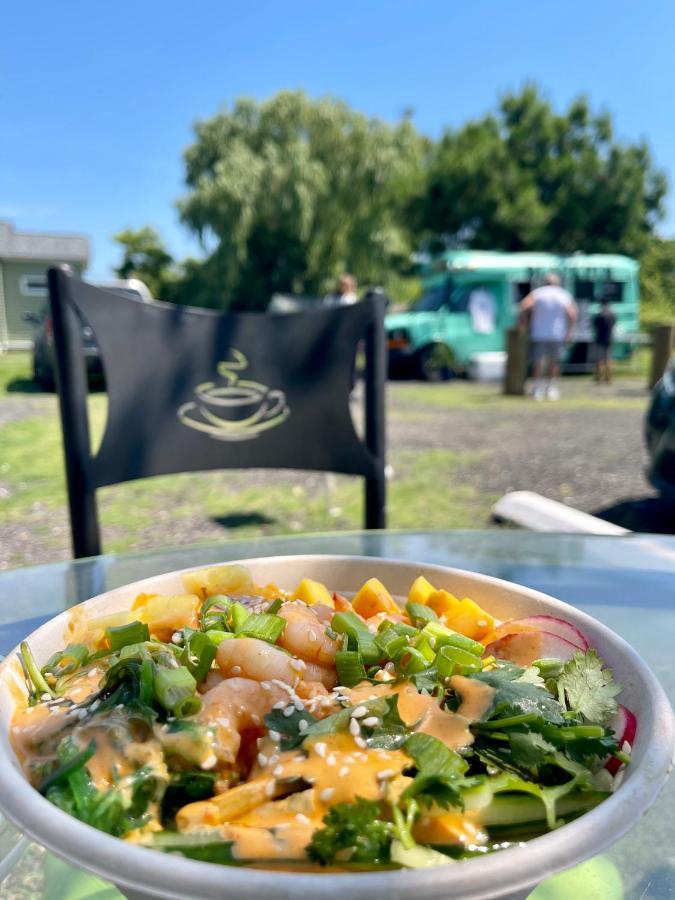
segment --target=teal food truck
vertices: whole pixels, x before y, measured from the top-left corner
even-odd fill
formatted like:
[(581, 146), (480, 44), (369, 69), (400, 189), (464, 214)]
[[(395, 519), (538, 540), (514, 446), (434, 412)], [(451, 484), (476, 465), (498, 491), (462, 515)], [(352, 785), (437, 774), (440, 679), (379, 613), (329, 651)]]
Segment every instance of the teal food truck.
[(442, 254), (422, 266), (420, 272), (423, 285), (423, 294), (408, 311), (389, 314), (386, 319), (390, 374), (408, 374), (428, 380), (441, 380), (451, 374), (468, 372), (472, 364), (482, 354), (505, 350), (506, 330), (517, 322), (520, 302), (532, 289), (542, 283), (545, 273), (556, 272), (577, 303), (579, 314), (563, 366), (566, 371), (586, 371), (592, 367), (592, 319), (603, 298), (608, 298), (617, 316), (613, 353), (616, 358), (629, 358), (638, 332), (639, 304), (639, 264), (626, 256), (601, 254), (560, 256), (546, 253), (508, 253), (489, 251), (458, 250)]

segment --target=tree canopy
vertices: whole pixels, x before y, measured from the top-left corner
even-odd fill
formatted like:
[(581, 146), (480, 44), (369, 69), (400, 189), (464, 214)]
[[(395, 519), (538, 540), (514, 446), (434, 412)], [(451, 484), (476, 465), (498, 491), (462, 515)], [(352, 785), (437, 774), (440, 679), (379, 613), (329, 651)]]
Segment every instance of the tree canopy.
[(663, 200), (667, 187), (665, 176), (654, 166), (646, 143), (624, 144), (614, 138), (611, 119), (607, 113), (594, 114), (583, 96), (573, 101), (565, 112), (558, 114), (531, 84), (518, 93), (502, 97), (496, 112), (456, 130), (447, 130), (432, 150), (426, 191), (417, 204), (418, 225), (430, 239), (485, 249), (600, 252), (618, 252), (636, 256), (642, 252), (663, 211)]
[(263, 308), (274, 292), (320, 294), (341, 270), (353, 271), (363, 282), (376, 281), (407, 259), (414, 245), (402, 211), (422, 183), (422, 140), (408, 119), (391, 126), (351, 110), (345, 103), (329, 100), (312, 101), (300, 92), (283, 92), (267, 101), (240, 100), (233, 108), (196, 125), (196, 142), (185, 151), (187, 194), (178, 202), (182, 220), (214, 249), (208, 261), (222, 291), (238, 308)]
[(421, 247), (456, 246), (509, 250), (615, 252), (640, 257), (646, 253), (662, 212), (667, 183), (644, 142), (627, 143), (616, 140), (609, 114), (593, 112), (584, 97), (574, 100), (564, 112), (557, 112), (532, 84), (501, 98), (494, 113), (445, 132), (437, 142), (421, 136), (408, 116), (393, 125), (368, 117), (333, 99), (312, 100), (301, 92), (282, 92), (263, 102), (243, 99), (213, 117), (195, 124), (195, 141), (185, 151), (186, 191), (177, 203), (183, 223), (202, 240), (204, 258), (175, 263), (151, 227), (116, 235), (124, 251), (118, 274), (144, 278), (154, 293), (169, 300), (219, 308), (265, 309), (273, 292), (322, 295), (340, 271), (351, 271), (362, 284), (402, 284), (400, 276), (410, 271), (411, 252)]

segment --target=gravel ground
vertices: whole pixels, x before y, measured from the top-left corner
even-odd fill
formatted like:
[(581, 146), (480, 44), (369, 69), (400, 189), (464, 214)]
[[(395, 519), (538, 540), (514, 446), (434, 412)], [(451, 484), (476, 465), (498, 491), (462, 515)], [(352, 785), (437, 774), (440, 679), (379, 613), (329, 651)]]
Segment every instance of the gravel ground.
[(646, 462), (642, 434), (643, 410), (634, 408), (582, 409), (560, 408), (553, 410), (528, 401), (516, 409), (434, 409), (417, 406), (414, 414), (398, 415), (404, 410), (397, 404), (394, 391), (390, 420), (390, 446), (425, 449), (435, 447), (476, 453), (476, 461), (467, 471), (468, 479), (484, 492), (501, 494), (514, 490), (530, 490), (591, 513), (628, 499), (655, 497), (643, 475)]
[[(406, 397), (407, 385), (395, 382), (389, 385), (388, 439), (389, 457), (395, 470), (404, 453), (412, 451), (445, 450), (461, 454), (469, 460), (448, 476), (448, 490), (458, 478), (484, 498), (477, 527), (489, 527), (488, 509), (494, 498), (510, 490), (528, 489), (636, 530), (674, 532), (675, 512), (661, 503), (644, 479), (645, 454), (641, 429), (647, 397), (641, 382), (624, 379), (611, 388), (594, 385), (587, 380), (569, 379), (564, 382), (564, 404), (509, 400), (487, 396), (483, 386), (459, 385), (464, 398), (460, 406), (445, 406), (444, 397), (450, 397), (454, 385), (416, 386), (413, 400)], [(0, 568), (68, 558), (70, 553), (66, 510), (47, 511), (37, 502), (19, 526), (0, 522)], [(217, 540), (237, 535), (235, 516), (220, 521), (197, 514), (177, 518), (169, 512), (181, 505), (175, 489), (170, 498), (157, 493), (157, 517), (152, 529), (137, 536), (136, 549)], [(250, 470), (224, 474), (222, 485), (236, 484), (237, 488), (286, 484), (290, 490), (305, 490), (311, 495), (330, 491), (325, 474)], [(55, 397), (10, 394), (0, 398), (0, 425), (28, 416), (55, 412)], [(104, 529), (104, 542), (116, 538), (116, 528), (111, 522)], [(589, 402), (609, 399), (615, 405), (588, 409)], [(261, 533), (266, 531), (264, 516), (260, 521), (243, 523), (261, 526)], [(299, 524), (289, 520), (288, 531), (298, 530)], [(442, 470), (433, 474), (444, 488)], [(190, 484), (186, 482), (184, 499), (189, 502)], [(102, 497), (101, 509), (105, 523), (106, 498)], [(335, 528), (346, 527), (336, 519)], [(0, 493), (5, 490), (0, 477)]]

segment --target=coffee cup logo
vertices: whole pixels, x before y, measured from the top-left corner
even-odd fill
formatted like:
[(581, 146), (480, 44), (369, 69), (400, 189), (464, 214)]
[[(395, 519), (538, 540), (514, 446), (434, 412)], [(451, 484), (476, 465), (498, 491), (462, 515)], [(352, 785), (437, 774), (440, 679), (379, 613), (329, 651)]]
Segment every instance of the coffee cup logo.
[(228, 441), (242, 441), (254, 439), (264, 432), (283, 423), (290, 415), (284, 392), (254, 381), (240, 378), (238, 374), (248, 367), (247, 356), (235, 349), (231, 349), (231, 361), (220, 362), (217, 367), (218, 374), (225, 379), (225, 384), (216, 384), (213, 380), (199, 384), (194, 389), (197, 400), (187, 402), (178, 409), (177, 416), (180, 422), (188, 427), (200, 431), (217, 440)]

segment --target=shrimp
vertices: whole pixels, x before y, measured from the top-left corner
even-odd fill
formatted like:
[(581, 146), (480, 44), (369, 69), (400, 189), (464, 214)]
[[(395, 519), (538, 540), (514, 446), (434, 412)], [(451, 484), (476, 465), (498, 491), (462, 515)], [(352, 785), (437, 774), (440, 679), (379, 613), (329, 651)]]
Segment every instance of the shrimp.
[(253, 679), (236, 677), (227, 679), (202, 695), (202, 707), (198, 716), (199, 721), (214, 728), (215, 732), (214, 751), (218, 761), (229, 766), (236, 762), (242, 742), (242, 737), (246, 732), (263, 734), (264, 728), (264, 716), (270, 712), (276, 702), (288, 700), (288, 694), (280, 687), (270, 682), (261, 683)]
[(218, 648), (216, 660), (221, 671), (226, 677), (239, 676), (261, 682), (270, 680), (277, 680), (294, 686), (299, 680), (308, 681), (320, 681), (327, 687), (332, 688), (336, 682), (335, 670), (299, 659), (295, 659), (277, 647), (262, 640), (244, 637), (222, 642)]
[(286, 626), (279, 640), (280, 645), (307, 663), (315, 663), (322, 667), (335, 667), (335, 656), (340, 644), (326, 633), (325, 607), (310, 607), (302, 603), (286, 603), (280, 609), (277, 614), (286, 620)]

